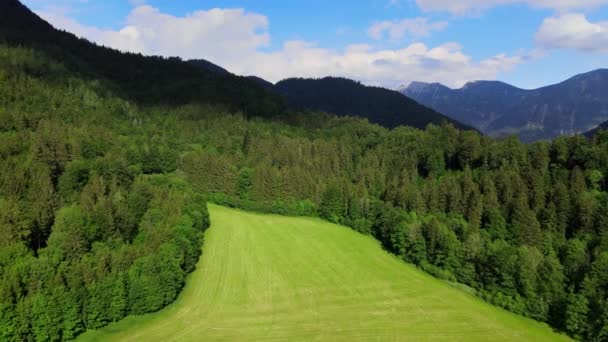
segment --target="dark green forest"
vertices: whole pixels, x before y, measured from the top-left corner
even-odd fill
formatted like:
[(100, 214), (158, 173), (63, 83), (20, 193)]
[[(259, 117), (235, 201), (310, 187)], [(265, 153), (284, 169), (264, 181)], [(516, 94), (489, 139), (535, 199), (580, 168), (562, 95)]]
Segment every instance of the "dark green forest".
[[(608, 342), (608, 132), (599, 132), (591, 138), (576, 136), (525, 145), (515, 138), (496, 140), (446, 124), (388, 129), (360, 119), (282, 109), (282, 100), (270, 95), (252, 107), (237, 89), (229, 96), (194, 72), (195, 81), (180, 83), (184, 75), (171, 68), (191, 70), (180, 61), (121, 54), (83, 43), (78, 47), (53, 50), (51, 42), (32, 43), (31, 35), (15, 29), (11, 34), (1, 31), (0, 46), (0, 341), (50, 341), (71, 339), (88, 329), (95, 329), (128, 316), (157, 311), (174, 300), (200, 257), (204, 229), (210, 225), (205, 202), (287, 215), (318, 216), (377, 238), (387, 250), (441, 279), (462, 284), (490, 303), (544, 322), (581, 340)], [(158, 73), (125, 80), (118, 77), (147, 65)], [(103, 66), (106, 52), (126, 59), (125, 66)], [(200, 87), (179, 98), (179, 94), (196, 82)], [(250, 96), (267, 92), (256, 86)]]
[(462, 124), (418, 103), (398, 92), (384, 88), (378, 87), (366, 86), (358, 82), (348, 79), (336, 77), (327, 77), (320, 79), (309, 79), (293, 78), (280, 81), (271, 89), (275, 92), (284, 95), (291, 106), (296, 109), (303, 110), (323, 111), (341, 116), (353, 115), (367, 119), (371, 122), (389, 128), (393, 128), (403, 125), (424, 129), (429, 123), (438, 124), (448, 122), (460, 129), (473, 129), (472, 127)]
[[(176, 57), (168, 58), (121, 52), (94, 44), (84, 39), (79, 39), (71, 33), (57, 30), (34, 14), (17, 0), (1, 0), (0, 5), (0, 42), (13, 46), (32, 48), (61, 63), (74, 76), (91, 81), (105, 80), (103, 90), (145, 105), (172, 105), (217, 103), (233, 111), (238, 111), (251, 116), (275, 116), (285, 112), (285, 101), (278, 95), (267, 91), (255, 82), (247, 78), (219, 72), (208, 66), (203, 67), (205, 61), (194, 61), (187, 63)], [(44, 73), (37, 76), (45, 77)]]

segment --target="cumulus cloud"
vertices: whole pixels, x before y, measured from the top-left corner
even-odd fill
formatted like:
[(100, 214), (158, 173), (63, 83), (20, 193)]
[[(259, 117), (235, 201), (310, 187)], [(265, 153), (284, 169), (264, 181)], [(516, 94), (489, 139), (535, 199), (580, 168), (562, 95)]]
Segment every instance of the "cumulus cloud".
[(582, 14), (570, 13), (545, 19), (535, 36), (537, 44), (546, 48), (552, 48), (571, 49), (596, 53), (608, 53), (608, 21), (598, 22), (593, 23), (587, 20), (586, 16)]
[[(124, 27), (116, 30), (109, 30), (83, 25), (59, 13), (38, 12), (54, 25), (101, 44), (126, 51), (167, 56), (177, 55), (183, 58), (204, 58), (220, 65), (235, 73), (245, 75), (256, 75), (275, 82), (288, 77), (308, 77), (341, 76), (359, 80), (365, 83), (393, 88), (414, 80), (427, 81), (438, 81), (450, 86), (460, 86), (471, 80), (496, 78), (498, 74), (526, 61), (527, 57), (522, 55), (510, 56), (502, 54), (479, 61), (473, 60), (457, 43), (448, 43), (433, 47), (420, 43), (413, 43), (398, 49), (378, 49), (366, 44), (354, 44), (340, 50), (328, 49), (307, 41), (287, 41), (279, 48), (273, 51), (265, 51), (271, 38), (268, 32), (269, 23), (265, 16), (240, 9), (213, 9), (206, 11), (197, 11), (182, 17), (167, 15), (150, 6), (141, 6), (133, 9), (126, 19)], [(431, 28), (425, 30), (408, 28), (403, 30), (403, 34), (425, 35)], [(402, 33), (391, 33), (389, 28), (381, 30), (381, 35), (387, 32), (397, 37)]]
[(241, 63), (231, 66), (232, 70), (242, 74), (254, 73), (274, 82), (286, 77), (321, 77), (329, 75), (346, 77), (356, 79), (368, 84), (394, 88), (415, 80), (441, 82), (450, 86), (459, 87), (471, 80), (486, 79), (495, 79), (498, 73), (509, 70), (526, 59), (522, 56), (509, 56), (502, 54), (477, 62), (463, 52), (462, 46), (453, 42), (431, 48), (421, 43), (414, 43), (401, 49), (393, 50), (377, 50), (367, 44), (351, 45), (341, 52), (322, 48), (313, 43), (300, 41), (291, 41), (285, 43), (281, 50), (270, 53), (257, 53)]
[(258, 14), (246, 12), (242, 9), (213, 9), (206, 11), (197, 11), (182, 17), (178, 17), (162, 13), (156, 8), (145, 5), (134, 8), (125, 20), (125, 26), (118, 30), (105, 30), (94, 27), (82, 25), (74, 20), (62, 14), (49, 11), (39, 11), (38, 14), (55, 26), (66, 30), (102, 45), (109, 46), (120, 50), (165, 56), (178, 55), (185, 58), (202, 58), (220, 60), (228, 57), (236, 59), (254, 52), (260, 47), (268, 45), (270, 38), (267, 31), (268, 21), (266, 17)]
[(423, 11), (445, 11), (460, 15), (471, 12), (476, 12), (493, 7), (512, 4), (526, 4), (532, 7), (554, 9), (560, 11), (564, 11), (576, 9), (583, 9), (596, 8), (608, 4), (608, 0), (456, 0), (416, 0), (416, 2)]
[(432, 31), (439, 31), (444, 29), (447, 27), (448, 23), (444, 21), (434, 22), (430, 22), (428, 18), (418, 17), (392, 21), (383, 21), (373, 24), (368, 30), (368, 35), (374, 39), (378, 40), (383, 38), (386, 32), (388, 34), (389, 38), (395, 41), (400, 40), (406, 36), (414, 38), (428, 37)]

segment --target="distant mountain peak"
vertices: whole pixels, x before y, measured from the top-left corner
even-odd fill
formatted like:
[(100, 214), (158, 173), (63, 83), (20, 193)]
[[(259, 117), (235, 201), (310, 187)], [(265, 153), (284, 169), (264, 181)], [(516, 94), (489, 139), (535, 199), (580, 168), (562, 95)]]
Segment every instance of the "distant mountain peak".
[(405, 94), (410, 93), (417, 93), (426, 92), (439, 89), (449, 89), (449, 88), (440, 83), (435, 82), (433, 83), (421, 82), (417, 81), (413, 81), (406, 87), (404, 87), (400, 88), (400, 91)]
[(458, 90), (466, 90), (484, 88), (488, 88), (499, 89), (503, 88), (516, 89), (521, 89), (514, 86), (504, 82), (496, 80), (476, 80), (468, 82), (462, 87)]
[(430, 124), (441, 124), (448, 121), (460, 129), (471, 129), (471, 127), (464, 125), (420, 104), (399, 92), (380, 87), (368, 86), (353, 80), (337, 77), (326, 77), (321, 79), (314, 79), (292, 78), (278, 82), (275, 87), (280, 93), (285, 95), (292, 106), (301, 109), (323, 111), (336, 114), (340, 116), (356, 116), (368, 119), (371, 122), (390, 128), (405, 125), (423, 129)]
[(584, 132), (608, 119), (608, 69), (597, 69), (571, 78), (560, 83), (532, 90), (521, 89), (500, 81), (475, 81), (469, 82), (459, 89), (439, 88), (428, 83), (412, 82), (413, 86), (406, 88), (402, 93), (429, 107), (447, 115), (456, 120), (473, 126), (492, 136), (498, 137), (510, 134), (517, 134), (523, 141), (532, 141), (542, 139), (551, 139), (560, 135), (570, 135)]

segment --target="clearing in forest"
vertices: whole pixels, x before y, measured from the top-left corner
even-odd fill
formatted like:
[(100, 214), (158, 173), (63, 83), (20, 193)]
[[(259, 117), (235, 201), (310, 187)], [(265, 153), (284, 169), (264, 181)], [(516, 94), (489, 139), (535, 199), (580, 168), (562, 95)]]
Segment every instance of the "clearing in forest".
[(205, 236), (204, 252), (196, 270), (191, 274), (183, 291), (175, 303), (157, 313), (129, 318), (100, 330), (86, 333), (80, 340), (107, 341), (193, 341), (221, 340), (228, 341), (273, 340), (365, 340), (397, 340), (426, 341), (430, 340), (469, 341), (540, 341), (569, 340), (565, 336), (554, 333), (545, 325), (502, 310), (426, 274), (385, 252), (373, 238), (359, 234), (349, 229), (311, 218), (295, 218), (250, 213), (209, 204), (211, 226)]

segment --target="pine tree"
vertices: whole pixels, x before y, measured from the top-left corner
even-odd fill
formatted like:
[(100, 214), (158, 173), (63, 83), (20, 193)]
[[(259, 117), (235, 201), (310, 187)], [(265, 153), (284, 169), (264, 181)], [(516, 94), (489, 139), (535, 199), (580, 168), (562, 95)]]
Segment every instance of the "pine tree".
[(568, 333), (578, 339), (584, 339), (588, 327), (587, 320), (588, 311), (589, 311), (587, 299), (583, 295), (570, 292), (566, 299), (565, 318), (565, 328)]
[(540, 225), (533, 211), (529, 209), (525, 195), (521, 195), (517, 197), (511, 218), (512, 231), (518, 244), (533, 246), (539, 245), (542, 239), (542, 234)]
[(253, 169), (245, 167), (240, 170), (239, 175), (237, 187), (239, 198), (247, 200), (251, 198), (251, 190), (253, 186), (253, 173), (254, 173)]
[(323, 195), (319, 209), (320, 216), (323, 218), (335, 223), (341, 223), (344, 218), (344, 210), (345, 212), (344, 202), (340, 188), (334, 183), (329, 185)]
[(73, 339), (75, 338), (84, 331), (84, 325), (82, 321), (82, 315), (81, 304), (75, 291), (65, 291), (62, 297), (63, 298), (61, 306), (63, 311), (63, 316), (62, 333), (64, 339)]
[(111, 299), (109, 310), (109, 314), (110, 320), (115, 322), (120, 320), (126, 316), (128, 307), (128, 293), (127, 284), (128, 278), (125, 273), (122, 273), (115, 278), (112, 286)]
[(50, 293), (40, 292), (33, 297), (32, 302), (31, 315), (32, 319), (31, 324), (34, 336), (37, 341), (55, 341), (60, 339), (62, 333), (60, 333), (62, 324), (61, 305)]
[(91, 285), (88, 289), (88, 298), (85, 306), (86, 314), (86, 325), (87, 329), (97, 329), (102, 327), (111, 321), (109, 313), (109, 305), (108, 298), (111, 298), (108, 284), (99, 283)]

